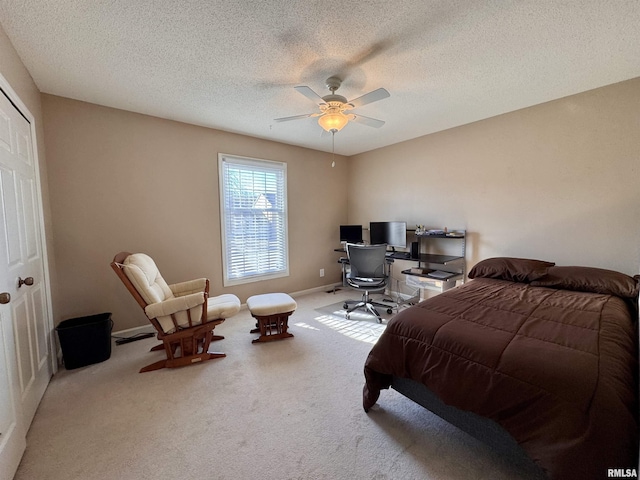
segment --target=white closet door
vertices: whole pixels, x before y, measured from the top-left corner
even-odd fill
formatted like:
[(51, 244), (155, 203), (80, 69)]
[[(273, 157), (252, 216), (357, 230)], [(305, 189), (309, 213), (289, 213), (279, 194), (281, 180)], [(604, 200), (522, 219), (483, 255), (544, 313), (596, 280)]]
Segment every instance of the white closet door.
[[(19, 445), (24, 441), (24, 437), (52, 375), (50, 335), (45, 286), (44, 262), (40, 231), (40, 207), (30, 125), (8, 98), (4, 92), (0, 92), (0, 334), (3, 344), (0, 354), (4, 356), (3, 369), (0, 373), (0, 382), (6, 382), (8, 389), (2, 388), (1, 398), (3, 410), (0, 414), (2, 433), (0, 437), (0, 465), (11, 464), (14, 452), (21, 451)], [(20, 433), (21, 441), (16, 438)]]

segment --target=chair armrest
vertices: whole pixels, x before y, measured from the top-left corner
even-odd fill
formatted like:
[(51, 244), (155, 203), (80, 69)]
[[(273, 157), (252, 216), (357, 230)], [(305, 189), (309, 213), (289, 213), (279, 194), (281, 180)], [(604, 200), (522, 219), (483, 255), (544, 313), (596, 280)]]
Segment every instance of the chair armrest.
[(204, 292), (206, 287), (207, 280), (208, 279), (204, 278), (197, 279), (168, 285), (170, 289), (176, 297), (180, 297), (188, 294)]
[(199, 305), (204, 304), (205, 300), (204, 292), (199, 292), (172, 298), (164, 301), (148, 305), (145, 309), (145, 312), (148, 318), (156, 318), (173, 314), (190, 309)]

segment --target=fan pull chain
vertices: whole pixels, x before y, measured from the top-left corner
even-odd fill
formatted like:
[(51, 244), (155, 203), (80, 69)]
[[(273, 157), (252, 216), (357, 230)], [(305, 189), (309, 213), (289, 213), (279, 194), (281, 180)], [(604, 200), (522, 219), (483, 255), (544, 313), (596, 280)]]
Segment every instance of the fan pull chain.
[(331, 165), (333, 169), (335, 166), (335, 131), (336, 130), (332, 129), (332, 163)]

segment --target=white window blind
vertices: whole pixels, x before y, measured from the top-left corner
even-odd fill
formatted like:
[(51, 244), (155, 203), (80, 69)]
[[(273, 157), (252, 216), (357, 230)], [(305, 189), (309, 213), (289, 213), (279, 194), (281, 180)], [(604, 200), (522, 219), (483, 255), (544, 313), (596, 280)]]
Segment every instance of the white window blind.
[(280, 277), (288, 276), (288, 244), (287, 223), (286, 164), (284, 163), (219, 154), (219, 172), (224, 281), (224, 286)]

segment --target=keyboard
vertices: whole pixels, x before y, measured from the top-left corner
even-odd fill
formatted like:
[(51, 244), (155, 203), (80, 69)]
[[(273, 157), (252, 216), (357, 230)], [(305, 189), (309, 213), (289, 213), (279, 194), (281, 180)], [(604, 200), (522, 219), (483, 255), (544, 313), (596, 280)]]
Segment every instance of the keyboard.
[(456, 275), (455, 273), (435, 270), (437, 271), (432, 271), (428, 273), (428, 276), (433, 278), (445, 280), (452, 277)]
[(387, 252), (385, 256), (390, 257), (396, 259), (411, 259), (411, 255), (410, 252)]

